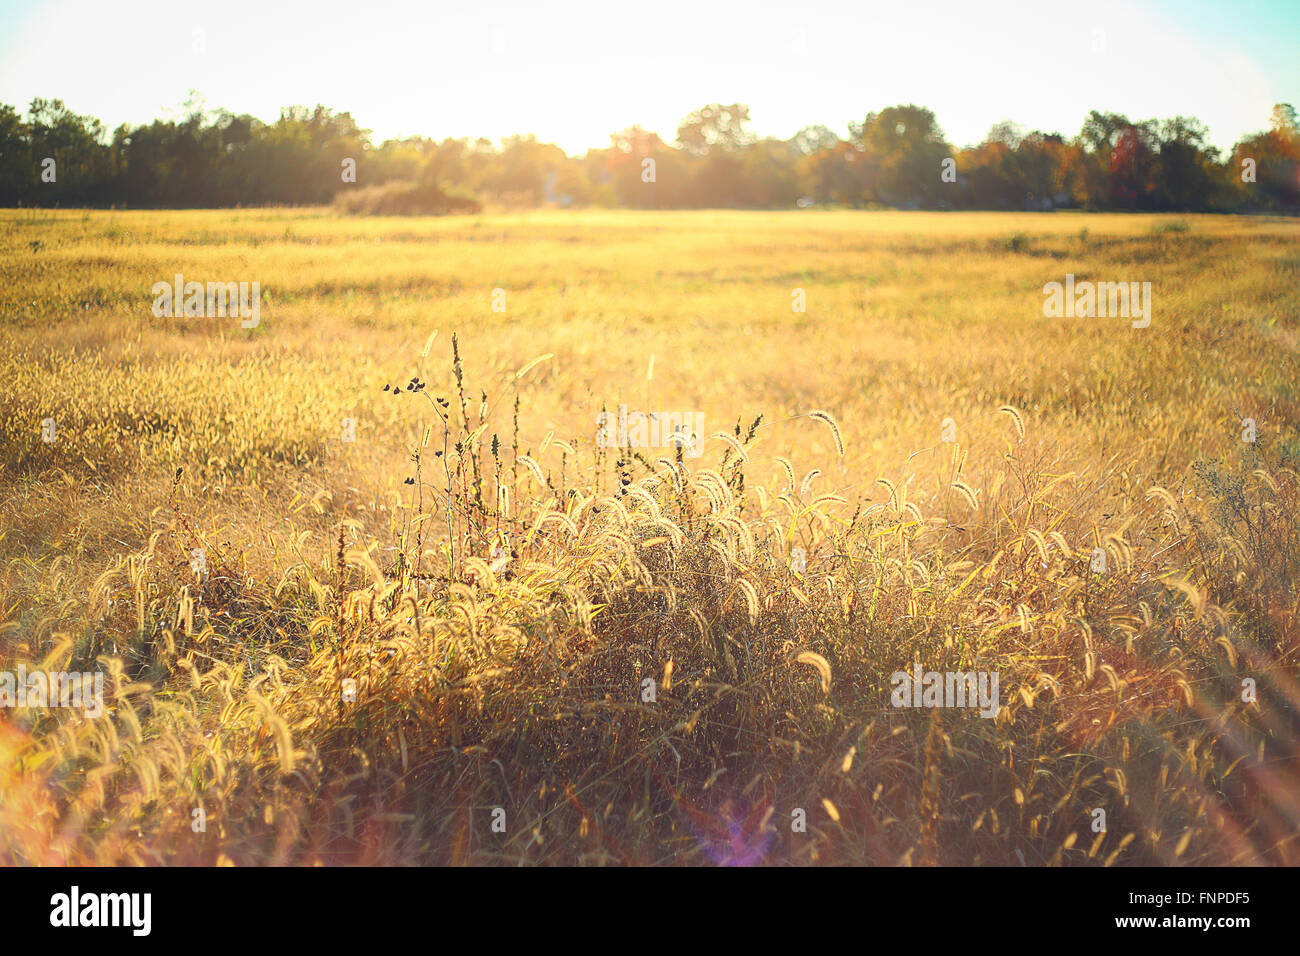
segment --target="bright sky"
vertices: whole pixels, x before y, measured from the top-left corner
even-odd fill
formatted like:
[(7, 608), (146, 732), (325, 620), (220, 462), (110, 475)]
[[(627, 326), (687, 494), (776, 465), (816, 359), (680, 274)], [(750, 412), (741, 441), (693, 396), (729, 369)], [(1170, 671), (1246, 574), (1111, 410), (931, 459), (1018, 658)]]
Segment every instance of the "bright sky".
[(805, 125), (823, 124), (845, 136), (848, 123), (886, 106), (911, 102), (931, 108), (952, 143), (977, 143), (999, 119), (1072, 136), (1093, 107), (1142, 119), (1190, 113), (1209, 125), (1212, 142), (1226, 149), (1244, 135), (1264, 129), (1274, 102), (1300, 103), (1300, 0), (1159, 0), (1075, 3), (949, 0), (794, 0), (722, 2), (711, 0), (563, 0), (505, 5), (474, 0), (300, 0), (284, 7), (268, 0), (44, 0), (0, 0), (0, 101), (25, 109), (34, 96), (54, 97), (113, 126), (175, 116), (193, 88), (209, 105), (274, 120), (282, 106), (301, 103), (348, 111), (379, 140), (404, 135), (499, 137), (529, 132), (574, 154), (609, 145), (609, 133), (637, 123), (672, 141), (681, 117), (707, 102), (747, 102), (757, 134), (787, 137)]

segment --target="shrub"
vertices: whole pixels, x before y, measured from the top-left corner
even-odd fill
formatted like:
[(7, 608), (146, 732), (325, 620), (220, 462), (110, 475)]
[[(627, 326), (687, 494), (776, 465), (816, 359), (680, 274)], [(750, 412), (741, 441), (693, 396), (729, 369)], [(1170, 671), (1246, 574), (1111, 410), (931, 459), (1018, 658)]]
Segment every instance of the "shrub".
[(342, 213), (353, 215), (440, 215), (456, 213), (475, 213), (481, 211), (482, 205), (478, 198), (435, 184), (395, 181), (378, 185), (342, 192), (335, 197), (334, 204)]

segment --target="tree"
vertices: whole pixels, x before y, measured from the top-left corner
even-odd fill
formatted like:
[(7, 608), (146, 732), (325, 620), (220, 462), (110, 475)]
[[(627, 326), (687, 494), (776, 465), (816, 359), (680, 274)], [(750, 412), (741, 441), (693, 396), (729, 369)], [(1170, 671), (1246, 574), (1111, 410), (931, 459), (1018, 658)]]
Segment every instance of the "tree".
[(1110, 199), (1113, 205), (1129, 209), (1150, 208), (1155, 190), (1154, 177), (1154, 152), (1152, 148), (1153, 135), (1148, 124), (1129, 126), (1122, 130), (1111, 154), (1110, 169)]
[(37, 178), (29, 144), (29, 135), (26, 125), (15, 108), (6, 104), (0, 104), (0, 206), (16, 205), (28, 196)]
[(797, 132), (790, 142), (797, 153), (804, 156), (811, 156), (821, 152), (831, 150), (840, 142), (840, 138), (829, 128), (823, 125), (807, 126)]
[(1166, 209), (1187, 210), (1210, 207), (1217, 202), (1219, 190), (1218, 178), (1216, 174), (1217, 150), (1205, 145), (1209, 130), (1195, 118), (1179, 116), (1160, 124), (1156, 182), (1159, 205)]
[[(601, 177), (607, 180), (621, 204), (635, 208), (680, 204), (684, 198), (683, 182), (685, 175), (677, 166), (673, 152), (655, 133), (636, 125), (611, 134), (611, 148), (603, 152), (604, 161)], [(646, 159), (654, 162), (654, 178), (650, 181)]]
[(891, 205), (914, 206), (931, 206), (937, 201), (942, 163), (952, 152), (931, 110), (909, 104), (887, 108), (879, 113), (869, 114), (861, 125), (850, 124), (851, 140), (863, 155), (869, 197)]
[[(97, 118), (75, 114), (59, 99), (49, 100), (35, 98), (29, 108), (28, 133), (32, 160), (38, 164), (51, 157), (56, 163), (56, 180), (53, 184), (39, 183), (43, 188), (35, 194), (43, 197), (49, 193), (57, 202), (78, 204), (95, 201), (106, 185), (110, 166), (104, 126)], [(33, 170), (33, 181), (39, 181), (39, 173)]]
[(693, 155), (702, 157), (719, 152), (735, 152), (753, 143), (755, 137), (744, 128), (750, 120), (750, 112), (748, 106), (741, 104), (722, 105), (714, 103), (688, 114), (678, 126), (677, 139), (680, 146)]
[(1271, 111), (1270, 122), (1270, 130), (1286, 137), (1295, 138), (1300, 135), (1300, 127), (1298, 127), (1296, 109), (1290, 104), (1276, 104)]
[[(1276, 104), (1271, 113), (1269, 130), (1244, 139), (1235, 146), (1228, 172), (1230, 180), (1242, 206), (1262, 210), (1296, 211), (1300, 205), (1300, 130), (1297, 125), (1295, 108), (1288, 104)], [(1243, 165), (1249, 163), (1254, 169), (1254, 182), (1243, 181)]]

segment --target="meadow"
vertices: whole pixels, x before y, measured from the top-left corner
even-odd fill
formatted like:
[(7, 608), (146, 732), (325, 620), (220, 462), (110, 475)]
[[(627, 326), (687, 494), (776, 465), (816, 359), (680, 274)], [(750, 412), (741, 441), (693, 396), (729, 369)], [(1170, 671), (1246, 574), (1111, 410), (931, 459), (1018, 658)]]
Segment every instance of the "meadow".
[[(104, 713), (38, 705), (0, 710), (0, 861), (8, 864), (1129, 865), (1297, 864), (1300, 860), (1300, 394), (1300, 225), (1284, 218), (1057, 213), (535, 211), (430, 218), (346, 217), (325, 208), (169, 212), (0, 210), (0, 670), (104, 671)], [(1002, 704), (993, 718), (971, 708), (895, 707), (891, 674), (911, 670), (997, 673)], [(154, 317), (152, 285), (185, 279), (260, 282), (260, 324), (227, 317)], [(1152, 283), (1152, 320), (1045, 317), (1043, 285), (1078, 280)], [(623, 406), (703, 421), (693, 452), (597, 444), (596, 416)]]

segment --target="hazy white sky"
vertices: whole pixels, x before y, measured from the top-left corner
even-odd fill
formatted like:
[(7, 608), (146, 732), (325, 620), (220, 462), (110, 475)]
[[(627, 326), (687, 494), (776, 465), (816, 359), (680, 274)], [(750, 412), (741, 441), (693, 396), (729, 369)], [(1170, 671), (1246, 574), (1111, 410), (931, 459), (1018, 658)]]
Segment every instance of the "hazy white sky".
[(192, 88), (216, 106), (273, 120), (285, 104), (321, 104), (351, 113), (380, 140), (399, 135), (488, 136), (530, 132), (573, 153), (608, 145), (610, 132), (638, 123), (673, 141), (680, 117), (709, 101), (749, 103), (756, 133), (786, 137), (806, 125), (822, 123), (844, 136), (848, 122), (885, 106), (911, 102), (931, 108), (954, 145), (978, 142), (994, 122), (1008, 118), (1030, 128), (1076, 134), (1089, 108), (1120, 112), (1136, 119), (1191, 114), (1209, 125), (1212, 141), (1222, 147), (1265, 127), (1274, 102), (1300, 103), (1300, 0), (1218, 3), (1201, 0), (1060, 4), (998, 0), (991, 2), (737, 2), (556, 2), (524, 4), (317, 0), (286, 5), (238, 0), (216, 3), (187, 0), (0, 0), (0, 100), (24, 109), (34, 96), (57, 97), (113, 126), (177, 114)]

